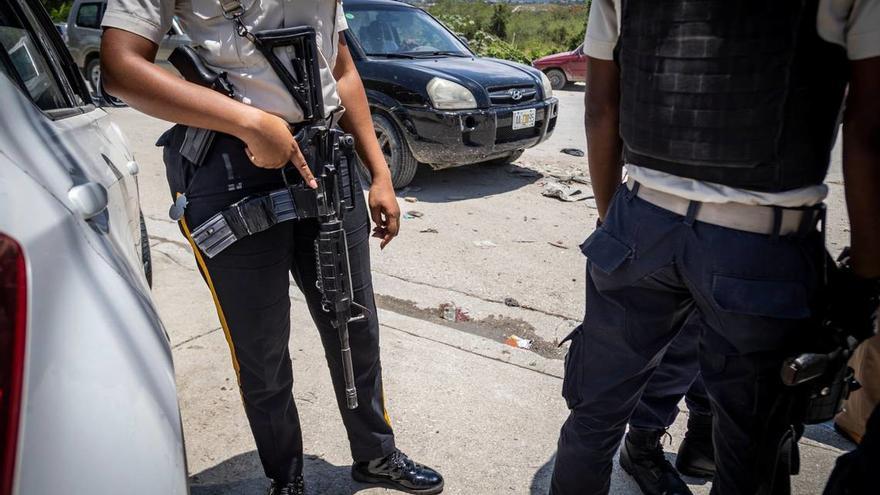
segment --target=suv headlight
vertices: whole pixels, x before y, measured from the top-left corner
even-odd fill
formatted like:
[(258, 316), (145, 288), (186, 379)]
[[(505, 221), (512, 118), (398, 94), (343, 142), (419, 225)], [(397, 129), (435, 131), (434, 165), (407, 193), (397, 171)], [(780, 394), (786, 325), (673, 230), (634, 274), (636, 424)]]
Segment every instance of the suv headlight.
[(543, 91), (544, 97), (546, 99), (552, 97), (553, 92), (551, 83), (549, 79), (543, 71), (541, 71), (540, 74)]
[(427, 87), (427, 93), (431, 100), (433, 106), (438, 109), (467, 109), (476, 108), (477, 104), (474, 96), (470, 90), (459, 84), (449, 80), (435, 77), (428, 82)]

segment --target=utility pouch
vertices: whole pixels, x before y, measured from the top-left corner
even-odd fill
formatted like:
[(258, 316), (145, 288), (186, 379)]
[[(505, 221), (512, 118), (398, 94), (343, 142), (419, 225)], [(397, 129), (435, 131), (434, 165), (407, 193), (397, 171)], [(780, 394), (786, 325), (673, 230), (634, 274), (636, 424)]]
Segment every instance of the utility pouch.
[[(216, 71), (207, 66), (195, 50), (187, 45), (176, 48), (167, 59), (188, 82), (194, 83), (225, 94), (234, 98), (235, 90), (229, 82), (226, 73)], [(211, 130), (193, 127), (187, 127), (186, 133), (179, 150), (180, 154), (197, 167), (201, 166), (214, 140), (216, 133)]]
[(193, 127), (187, 127), (182, 143), (179, 149), (180, 155), (197, 167), (201, 166), (204, 162), (205, 158), (213, 143), (216, 132), (208, 129)]

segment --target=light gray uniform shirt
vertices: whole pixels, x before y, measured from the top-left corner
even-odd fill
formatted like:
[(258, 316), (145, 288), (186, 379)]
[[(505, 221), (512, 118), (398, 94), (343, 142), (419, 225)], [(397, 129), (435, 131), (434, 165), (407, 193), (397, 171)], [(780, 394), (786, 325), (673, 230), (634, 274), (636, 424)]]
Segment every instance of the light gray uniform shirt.
[[(211, 68), (228, 72), (230, 81), (237, 89), (237, 98), (243, 102), (279, 116), (292, 123), (302, 121), (302, 112), (263, 56), (250, 41), (237, 35), (232, 22), (223, 17), (219, 0), (109, 0), (102, 25), (131, 32), (159, 44), (171, 26), (172, 18), (176, 16), (198, 52)], [(341, 3), (337, 0), (242, 0), (246, 13), (242, 18), (246, 26), (252, 31), (309, 25), (315, 28), (319, 55), (319, 63), (326, 116), (341, 105), (332, 71), (335, 64), (338, 49), (339, 33), (348, 28)]]
[[(787, 207), (811, 206), (822, 202), (827, 195), (829, 189), (824, 185), (816, 185), (778, 193), (768, 193), (729, 187), (723, 185), (690, 179), (627, 163), (626, 170), (630, 177), (648, 187), (694, 201), (714, 203), (733, 203)], [(818, 33), (825, 40), (845, 47), (850, 61), (880, 56), (880, 0), (820, 0), (816, 20)], [(620, 0), (592, 0), (584, 48), (585, 54), (596, 59), (611, 60), (619, 35)]]

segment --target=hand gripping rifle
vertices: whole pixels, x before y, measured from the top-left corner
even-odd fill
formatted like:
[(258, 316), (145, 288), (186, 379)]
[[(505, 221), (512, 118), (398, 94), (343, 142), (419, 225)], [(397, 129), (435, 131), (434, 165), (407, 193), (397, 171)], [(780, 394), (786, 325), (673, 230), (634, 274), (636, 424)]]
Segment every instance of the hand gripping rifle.
[[(285, 28), (251, 33), (234, 17), (239, 34), (252, 41), (269, 63), (302, 111), (304, 122), (296, 124), (294, 136), (318, 184), (317, 190), (312, 191), (314, 204), (307, 207), (297, 206), (298, 210), (312, 212), (319, 222), (319, 232), (315, 244), (317, 287), (322, 295), (322, 309), (331, 314), (331, 320), (339, 335), (345, 387), (346, 404), (349, 409), (355, 409), (358, 404), (349, 340), (348, 324), (366, 319), (368, 311), (365, 307), (354, 302), (347, 239), (343, 224), (344, 215), (355, 208), (356, 178), (354, 172), (354, 137), (333, 127), (334, 118), (325, 116), (321, 86), (315, 30), (310, 27)], [(206, 67), (194, 50), (188, 47), (176, 48), (169, 60), (187, 80), (233, 96), (234, 92), (225, 77)], [(281, 172), (293, 200), (298, 201), (308, 189), (297, 172), (286, 166)], [(290, 61), (290, 70), (285, 66), (279, 54)]]

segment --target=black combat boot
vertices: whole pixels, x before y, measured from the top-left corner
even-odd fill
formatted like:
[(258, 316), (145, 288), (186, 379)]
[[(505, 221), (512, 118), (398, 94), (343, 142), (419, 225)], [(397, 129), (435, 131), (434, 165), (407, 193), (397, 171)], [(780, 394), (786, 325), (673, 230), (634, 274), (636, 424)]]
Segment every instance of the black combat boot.
[(679, 448), (675, 466), (681, 474), (693, 477), (711, 479), (714, 475), (716, 469), (712, 436), (712, 415), (705, 415), (689, 414), (686, 434)]
[(279, 483), (273, 480), (268, 491), (268, 495), (305, 495), (304, 481), (302, 476), (298, 476), (292, 481), (284, 483)]
[(678, 473), (665, 456), (660, 441), (661, 437), (665, 434), (665, 430), (637, 429), (631, 428), (625, 438), (620, 454), (619, 461), (622, 468), (635, 479), (644, 495), (692, 495), (692, 493), (680, 477)]
[(386, 457), (366, 462), (356, 462), (352, 467), (352, 476), (354, 480), (364, 483), (379, 485), (412, 494), (428, 495), (442, 493), (444, 482), (442, 476), (436, 471), (428, 467), (415, 463), (400, 451), (396, 451)]

